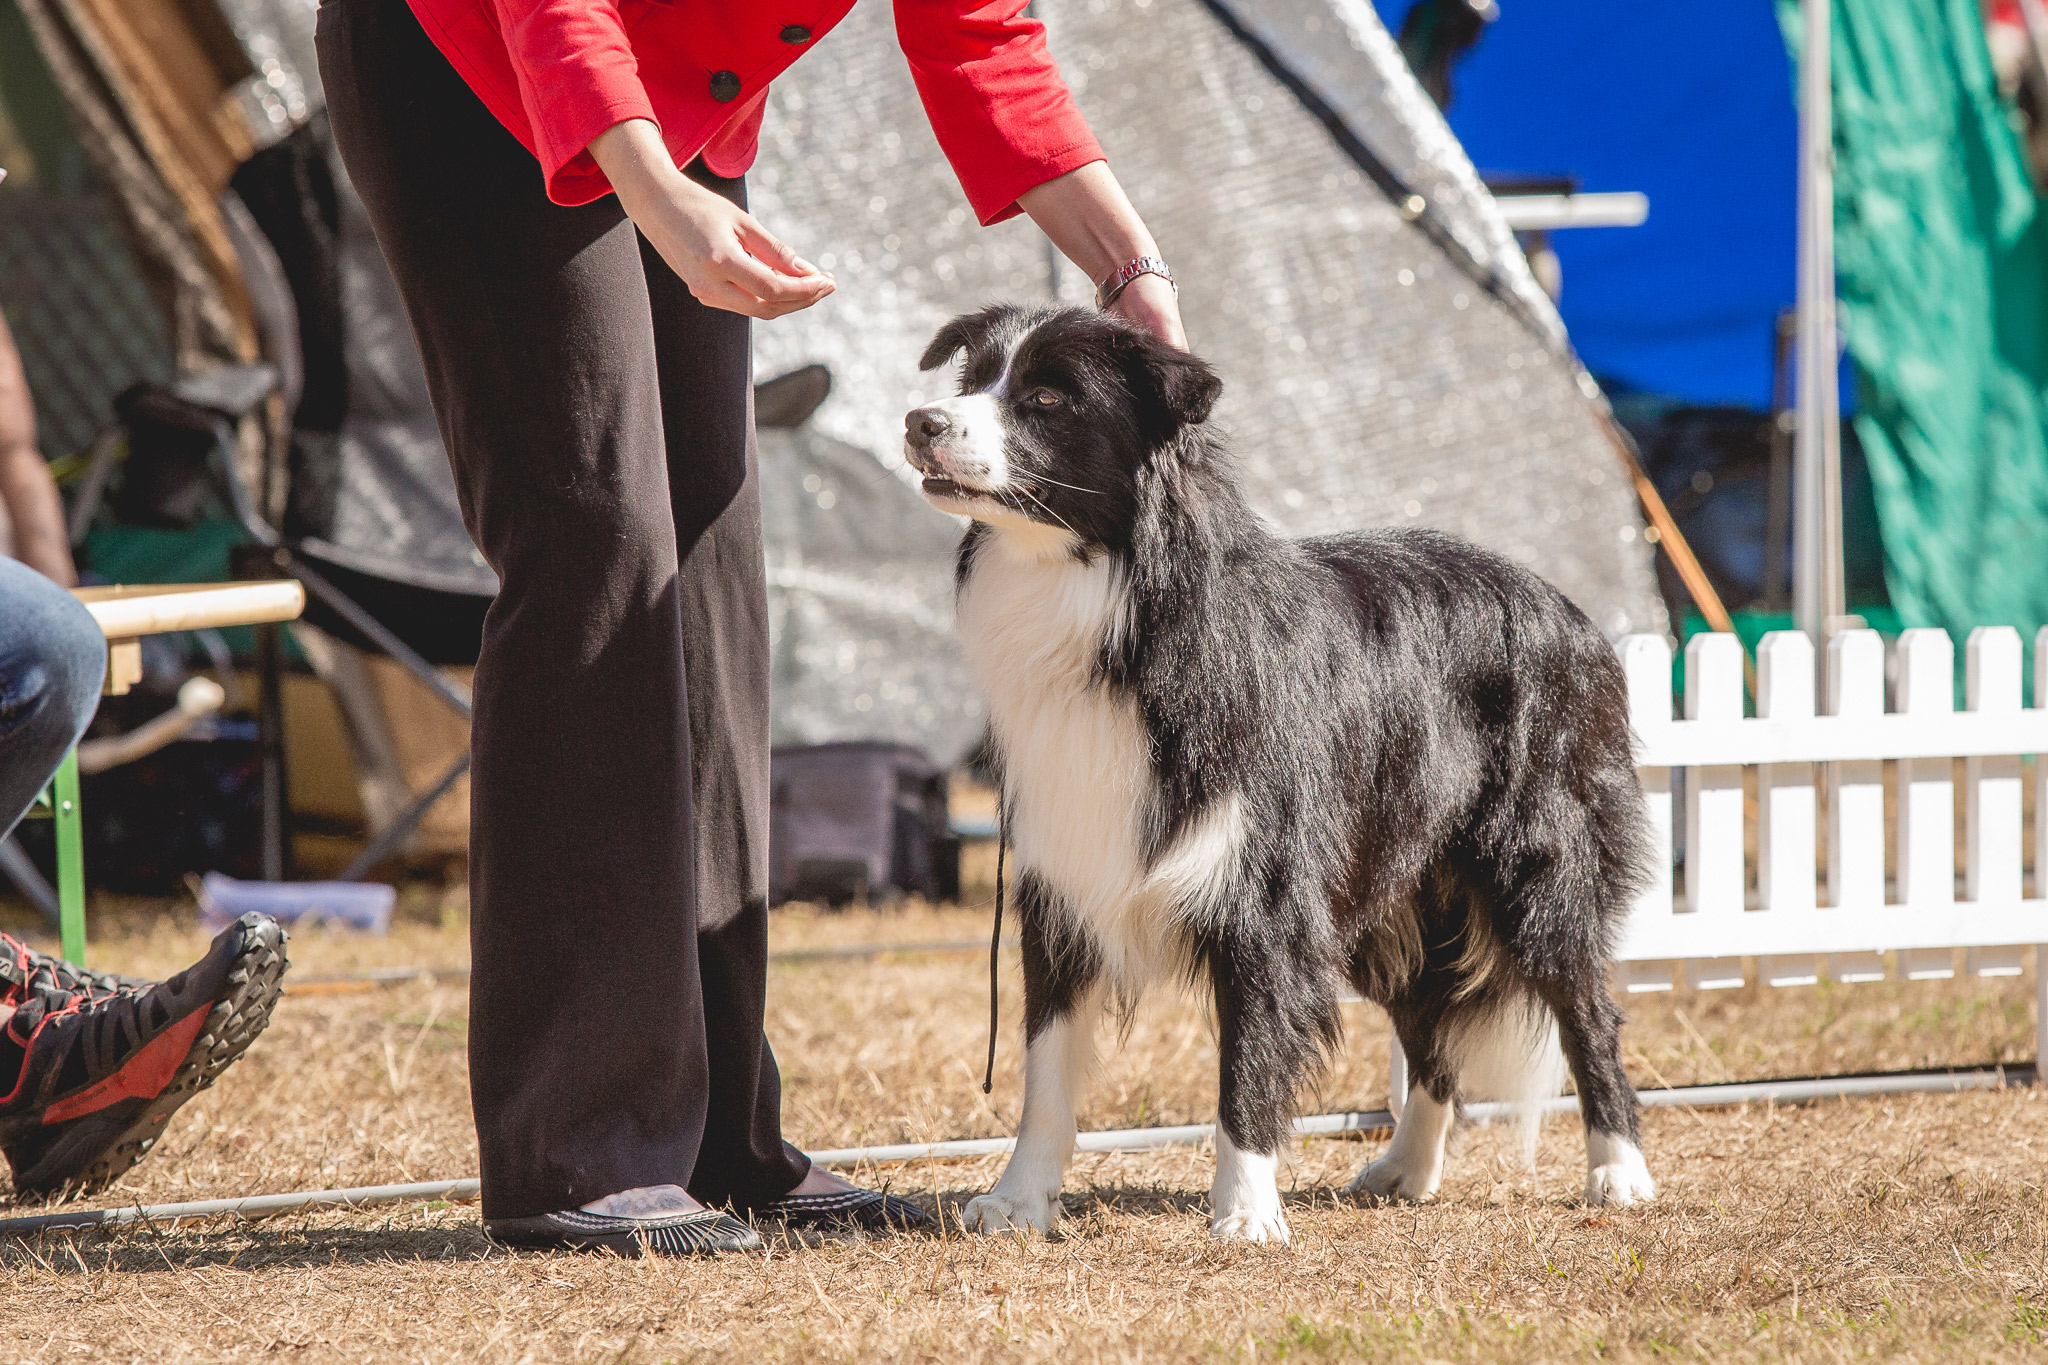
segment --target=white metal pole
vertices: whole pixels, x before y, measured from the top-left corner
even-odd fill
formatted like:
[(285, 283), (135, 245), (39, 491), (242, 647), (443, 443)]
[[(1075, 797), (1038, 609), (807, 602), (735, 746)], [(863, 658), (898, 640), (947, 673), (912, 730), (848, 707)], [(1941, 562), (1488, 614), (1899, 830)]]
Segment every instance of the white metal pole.
[(1831, 0), (1804, 0), (1804, 42), (1800, 65), (1797, 311), (1797, 433), (1794, 455), (1794, 611), (1796, 624), (1823, 650), (1830, 627), (1845, 612), (1841, 535), (1838, 362), (1833, 231), (1831, 72)]

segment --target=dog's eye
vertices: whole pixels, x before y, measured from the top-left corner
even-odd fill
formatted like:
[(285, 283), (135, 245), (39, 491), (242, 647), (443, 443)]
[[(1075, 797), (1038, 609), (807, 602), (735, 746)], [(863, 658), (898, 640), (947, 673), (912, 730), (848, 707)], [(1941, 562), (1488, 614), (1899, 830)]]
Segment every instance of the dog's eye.
[(1040, 388), (1031, 392), (1027, 397), (1026, 402), (1041, 408), (1050, 408), (1058, 405), (1061, 400), (1060, 395), (1054, 390), (1047, 388)]

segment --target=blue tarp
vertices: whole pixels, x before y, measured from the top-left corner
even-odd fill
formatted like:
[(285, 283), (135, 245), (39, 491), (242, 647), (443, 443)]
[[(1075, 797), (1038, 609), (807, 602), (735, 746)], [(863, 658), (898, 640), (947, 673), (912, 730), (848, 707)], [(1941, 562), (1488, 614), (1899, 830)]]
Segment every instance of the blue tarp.
[[(1500, 0), (1501, 17), (1454, 69), (1450, 124), (1485, 174), (1574, 174), (1586, 191), (1642, 191), (1650, 197), (1650, 218), (1641, 228), (1565, 230), (1552, 237), (1565, 277), (1561, 309), (1575, 345), (1591, 369), (1604, 378), (1688, 402), (1769, 405), (1775, 318), (1795, 298), (1796, 118), (1788, 57), (1770, 0), (1663, 0)], [(1375, 0), (1380, 16), (1395, 33), (1414, 0)]]

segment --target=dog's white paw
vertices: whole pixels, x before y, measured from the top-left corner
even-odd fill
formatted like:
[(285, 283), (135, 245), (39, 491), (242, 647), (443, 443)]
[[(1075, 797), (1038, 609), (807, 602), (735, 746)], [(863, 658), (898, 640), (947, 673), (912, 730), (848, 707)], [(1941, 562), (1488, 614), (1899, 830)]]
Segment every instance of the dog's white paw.
[(1216, 1131), (1217, 1169), (1211, 1192), (1212, 1236), (1218, 1240), (1286, 1244), (1291, 1236), (1282, 1208), (1282, 1202), (1277, 1183), (1278, 1155), (1240, 1150), (1220, 1123)]
[(1640, 1149), (1626, 1138), (1611, 1134), (1594, 1132), (1588, 1134), (1588, 1171), (1584, 1197), (1587, 1204), (1598, 1206), (1629, 1206), (1655, 1199), (1658, 1189), (1648, 1170)]
[(1347, 1188), (1350, 1193), (1389, 1202), (1427, 1202), (1435, 1199), (1439, 1181), (1424, 1173), (1413, 1170), (1410, 1163), (1398, 1157), (1390, 1155), (1375, 1160), (1364, 1167)]
[(1628, 1206), (1653, 1200), (1658, 1196), (1656, 1184), (1639, 1159), (1633, 1165), (1618, 1163), (1589, 1169), (1584, 1202), (1597, 1206)]
[(1060, 1212), (1058, 1200), (1053, 1196), (1025, 1197), (1005, 1195), (997, 1191), (974, 1198), (964, 1207), (961, 1220), (968, 1231), (986, 1234), (1020, 1231), (1045, 1233), (1051, 1229)]
[(1277, 1207), (1267, 1210), (1249, 1208), (1226, 1211), (1212, 1222), (1211, 1234), (1216, 1240), (1242, 1242), (1287, 1244), (1291, 1238), (1291, 1231), (1281, 1211)]
[(1347, 1188), (1350, 1193), (1382, 1201), (1425, 1202), (1435, 1198), (1443, 1173), (1445, 1144), (1455, 1118), (1455, 1109), (1449, 1099), (1437, 1100), (1420, 1084), (1411, 1087), (1394, 1134), (1382, 1156), (1365, 1166)]

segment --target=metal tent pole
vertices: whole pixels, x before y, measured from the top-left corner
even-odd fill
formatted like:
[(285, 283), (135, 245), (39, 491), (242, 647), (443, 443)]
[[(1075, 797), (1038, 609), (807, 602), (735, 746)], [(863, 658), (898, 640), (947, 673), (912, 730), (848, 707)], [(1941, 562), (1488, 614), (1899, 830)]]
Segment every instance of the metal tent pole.
[(1833, 225), (1833, 181), (1830, 0), (1804, 0), (1804, 42), (1800, 59), (1797, 311), (1797, 429), (1794, 454), (1794, 612), (1796, 625), (1813, 639), (1818, 656), (1825, 658), (1826, 638), (1846, 610), (1842, 552), (1838, 364)]

